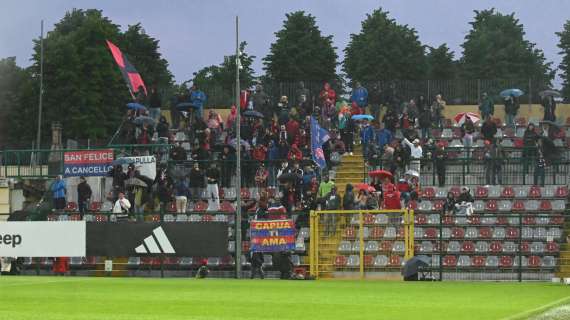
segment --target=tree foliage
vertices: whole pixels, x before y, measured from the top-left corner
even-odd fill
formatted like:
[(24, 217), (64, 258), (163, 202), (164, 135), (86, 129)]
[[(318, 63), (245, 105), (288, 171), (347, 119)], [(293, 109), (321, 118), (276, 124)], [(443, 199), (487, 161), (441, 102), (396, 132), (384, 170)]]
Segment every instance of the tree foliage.
[[(49, 141), (49, 124), (55, 121), (62, 122), (64, 138), (85, 139), (108, 139), (117, 128), (126, 109), (125, 104), (131, 100), (127, 87), (105, 43), (107, 39), (118, 45), (138, 69), (148, 84), (155, 82), (163, 86), (171, 86), (172, 77), (167, 69), (167, 64), (158, 52), (158, 42), (145, 34), (139, 25), (131, 26), (123, 35), (118, 26), (98, 10), (79, 10), (75, 9), (65, 14), (44, 40), (44, 75), (43, 142)], [(36, 38), (34, 47), (33, 64), (29, 67), (30, 81), (21, 88), (21, 102), (11, 115), (14, 122), (12, 126), (12, 136), (31, 141), (35, 136), (35, 130), (30, 130), (31, 119), (38, 119), (37, 103), (39, 91), (40, 55), (40, 41)]]
[(560, 75), (563, 81), (562, 88), (562, 94), (567, 100), (570, 99), (570, 19), (564, 25), (562, 31), (555, 34), (560, 38), (558, 46), (561, 50), (558, 54), (562, 55), (562, 60), (559, 66), (560, 71)]
[(416, 30), (406, 25), (401, 25), (389, 17), (388, 13), (380, 8), (367, 15), (366, 19), (362, 23), (362, 28), (359, 34), (351, 34), (351, 39), (344, 51), (345, 55), (343, 69), (350, 80), (367, 82), (379, 80), (409, 80), (422, 79), (425, 75), (426, 65), (423, 47), (418, 38)]
[[(234, 103), (235, 97), (236, 61), (236, 56), (235, 55), (226, 56), (221, 64), (205, 67), (194, 73), (193, 83), (200, 87), (208, 96), (208, 105), (228, 105)], [(255, 80), (254, 71), (252, 67), (255, 56), (248, 55), (245, 51), (248, 42), (242, 42), (240, 45), (240, 88), (245, 89), (250, 88), (253, 84)]]
[(457, 69), (456, 61), (454, 59), (454, 53), (450, 51), (446, 44), (443, 44), (436, 48), (428, 47), (428, 51), (426, 55), (427, 71), (427, 78), (431, 80), (451, 80), (455, 78)]
[(534, 44), (524, 38), (525, 34), (523, 25), (515, 18), (514, 13), (505, 15), (490, 9), (491, 10), (475, 11), (475, 17), (471, 24), (472, 28), (466, 36), (463, 45), (463, 56), (461, 60), (463, 77), (473, 79), (526, 79), (531, 78), (549, 84), (555, 74), (551, 69), (551, 63), (547, 63), (542, 50), (536, 48)]
[(8, 142), (9, 142), (7, 131), (10, 122), (9, 117), (15, 108), (20, 104), (21, 96), (21, 89), (23, 84), (27, 82), (29, 75), (25, 70), (17, 66), (15, 57), (9, 57), (4, 59), (0, 59), (0, 146)]
[(296, 81), (303, 80), (326, 81), (336, 80), (336, 69), (338, 56), (332, 42), (332, 36), (323, 36), (316, 23), (315, 17), (302, 11), (298, 11), (286, 14), (286, 18), (283, 23), (283, 28), (275, 33), (277, 39), (271, 45), (269, 54), (263, 59), (264, 67), (268, 77), (275, 81)]

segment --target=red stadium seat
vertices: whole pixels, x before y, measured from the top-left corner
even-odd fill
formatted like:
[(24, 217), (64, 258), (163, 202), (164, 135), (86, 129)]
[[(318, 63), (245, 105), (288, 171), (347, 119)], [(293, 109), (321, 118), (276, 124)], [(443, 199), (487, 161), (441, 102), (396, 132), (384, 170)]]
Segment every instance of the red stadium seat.
[(541, 258), (538, 256), (530, 256), (528, 260), (528, 263), (529, 267), (534, 268), (536, 268), (540, 267), (541, 263)]
[(482, 186), (478, 186), (475, 193), (475, 197), (478, 198), (487, 198), (488, 196), (488, 188)]
[(224, 188), (219, 188), (219, 190), (218, 194), (220, 199), (225, 199), (225, 192)]
[(499, 267), (504, 268), (509, 268), (513, 266), (513, 258), (510, 256), (501, 256), (499, 259)]
[(454, 186), (449, 189), (449, 192), (453, 193), (454, 197), (459, 197), (459, 196), (461, 192), (461, 191), (460, 187), (456, 186)]
[(432, 210), (435, 211), (442, 211), (443, 209), (444, 201), (442, 200), (437, 200), (433, 202), (433, 205)]
[(208, 214), (204, 214), (202, 217), (202, 222), (210, 222), (214, 220), (214, 217), (213, 216)]
[(515, 122), (516, 126), (526, 127), (528, 123), (526, 118), (524, 117), (520, 117), (516, 118)]
[(177, 212), (177, 210), (176, 203), (174, 202), (170, 202), (168, 206), (168, 207), (167, 211), (171, 213), (173, 213)]
[(451, 225), (455, 224), (455, 220), (453, 216), (449, 215), (444, 215), (442, 219), (442, 224), (447, 225)]
[(506, 238), (509, 239), (518, 239), (519, 237), (519, 229), (514, 227), (510, 227), (506, 229)]
[(529, 190), (528, 197), (533, 198), (540, 198), (541, 196), (541, 190), (539, 186), (532, 186)]
[(336, 256), (334, 262), (335, 267), (345, 267), (347, 263), (347, 257), (345, 256)]
[(445, 267), (456, 267), (457, 263), (457, 257), (455, 256), (444, 256), (443, 258), (442, 265)]
[(471, 260), (471, 263), (473, 267), (483, 267), (485, 264), (486, 258), (482, 256), (473, 256)]
[(389, 262), (389, 266), (394, 267), (400, 267), (402, 263), (402, 258), (399, 256), (390, 256)]
[(431, 199), (435, 197), (435, 193), (436, 193), (434, 188), (432, 187), (425, 187), (421, 192), (421, 196), (422, 198)]
[(369, 237), (374, 239), (378, 239), (383, 238), (384, 234), (384, 228), (380, 227), (374, 227), (370, 229)]
[(554, 215), (556, 216), (551, 216), (550, 219), (549, 224), (556, 225), (560, 225), (564, 224), (564, 216), (558, 215)]
[(72, 221), (81, 221), (81, 216), (78, 214), (73, 214), (69, 216), (69, 220)]
[(491, 253), (493, 253), (497, 254), (501, 252), (502, 252), (502, 246), (501, 242), (497, 241), (493, 241), (490, 245), (489, 249)]
[(241, 198), (245, 200), (247, 200), (251, 198), (251, 194), (248, 188), (242, 188), (241, 191)]
[(349, 227), (344, 230), (344, 238), (350, 239), (354, 239), (356, 237), (357, 233), (354, 227)]
[(463, 228), (459, 228), (455, 227), (457, 228), (453, 228), (451, 232), (451, 238), (456, 239), (463, 239), (465, 235), (465, 231)]
[(422, 214), (417, 214), (419, 215), (415, 215), (414, 220), (415, 224), (418, 225), (423, 225), (427, 224), (428, 219), (427, 219), (426, 215)]
[(203, 212), (207, 210), (208, 206), (207, 202), (201, 201), (196, 202), (196, 203), (194, 207), (194, 211), (197, 212)]
[(363, 223), (366, 225), (371, 225), (375, 223), (375, 216), (371, 214), (365, 214), (363, 217)]
[(567, 186), (561, 186), (557, 188), (556, 193), (556, 197), (560, 198), (564, 198), (568, 197), (569, 191)]
[(77, 203), (73, 202), (68, 202), (65, 208), (65, 211), (72, 212), (77, 211), (78, 209)]
[(515, 200), (512, 207), (512, 211), (516, 211), (514, 212), (521, 211), (525, 211), (525, 204), (523, 200)]
[(469, 224), (472, 225), (477, 225), (481, 224), (481, 217), (479, 216), (472, 215), (467, 218)]
[(536, 220), (534, 216), (526, 215), (523, 218), (522, 223), (525, 225), (534, 225), (536, 224)]
[(542, 200), (540, 203), (539, 211), (551, 211), (552, 209), (552, 205), (550, 200)]
[(530, 245), (529, 243), (525, 241), (520, 244), (520, 248), (521, 252), (526, 253), (530, 253)]
[(107, 222), (108, 220), (108, 216), (106, 215), (97, 214), (96, 216), (95, 214), (95, 222)]
[(473, 253), (475, 250), (475, 246), (473, 242), (471, 241), (466, 241), (462, 243), (461, 252), (468, 253)]
[(424, 231), (424, 238), (436, 238), (438, 234), (438, 232), (436, 228), (425, 228)]
[(364, 266), (367, 267), (371, 267), (373, 264), (374, 260), (374, 256), (370, 255), (364, 255)]
[(479, 228), (479, 238), (487, 239), (492, 237), (492, 232), (491, 228), (487, 227), (483, 227)]
[(514, 198), (514, 189), (510, 186), (506, 186), (503, 190), (501, 194), (502, 197), (505, 198)]
[(235, 212), (235, 208), (233, 206), (230, 202), (226, 200), (222, 202), (220, 206), (220, 210), (225, 213), (233, 213)]
[(393, 243), (392, 241), (384, 241), (380, 243), (380, 251), (385, 252), (390, 252), (392, 251)]
[(487, 201), (485, 208), (486, 211), (493, 211), (491, 212), (497, 211), (498, 207), (497, 201), (495, 200), (491, 200)]
[(515, 138), (514, 141), (514, 147), (517, 148), (522, 148), (524, 147), (524, 143), (523, 139), (519, 138)]
[(101, 202), (91, 202), (89, 209), (90, 211), (95, 212), (99, 211), (101, 210), (101, 206), (102, 206)]
[(552, 242), (547, 242), (545, 248), (546, 252), (551, 253), (558, 253), (560, 250), (558, 243), (551, 241)]
[(437, 139), (441, 138), (441, 134), (442, 134), (441, 130), (437, 129), (433, 129), (432, 132), (432, 136)]
[(414, 200), (413, 200), (409, 202), (408, 209), (415, 210), (419, 209), (418, 208), (418, 205), (416, 201)]

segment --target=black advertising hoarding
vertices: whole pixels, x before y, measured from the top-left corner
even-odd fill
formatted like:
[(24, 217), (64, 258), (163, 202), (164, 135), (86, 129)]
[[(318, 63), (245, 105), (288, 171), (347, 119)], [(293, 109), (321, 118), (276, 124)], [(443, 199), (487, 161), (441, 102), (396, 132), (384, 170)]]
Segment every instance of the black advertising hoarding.
[(156, 255), (165, 254), (175, 256), (220, 257), (228, 255), (227, 247), (228, 243), (227, 223), (222, 222), (170, 223), (87, 223), (86, 232), (87, 256), (110, 256), (114, 257), (125, 256)]

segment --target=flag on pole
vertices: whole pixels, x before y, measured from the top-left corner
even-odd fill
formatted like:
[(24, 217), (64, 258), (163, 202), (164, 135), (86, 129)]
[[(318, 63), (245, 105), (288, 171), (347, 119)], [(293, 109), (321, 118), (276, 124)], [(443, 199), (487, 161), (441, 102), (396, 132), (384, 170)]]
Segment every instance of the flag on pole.
[(311, 117), (310, 121), (311, 135), (311, 148), (312, 158), (315, 163), (322, 169), (326, 166), (326, 161), (324, 155), (323, 148), (322, 150), (322, 145), (327, 142), (330, 138), (329, 132), (325, 129), (321, 128), (320, 126), (314, 117)]
[(134, 99), (135, 92), (136, 94), (141, 86), (144, 91), (148, 95), (146, 87), (142, 78), (138, 72), (132, 64), (128, 61), (127, 56), (123, 54), (119, 48), (110, 41), (106, 40), (107, 45), (111, 52), (115, 61), (119, 67), (123, 76), (123, 77), (129, 88), (131, 95)]

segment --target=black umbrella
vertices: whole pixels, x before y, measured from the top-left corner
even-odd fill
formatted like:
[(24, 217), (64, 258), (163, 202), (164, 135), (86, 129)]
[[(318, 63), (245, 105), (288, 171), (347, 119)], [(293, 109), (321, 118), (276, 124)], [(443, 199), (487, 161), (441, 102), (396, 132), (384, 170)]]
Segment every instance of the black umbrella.
[(145, 125), (143, 124), (155, 125), (155, 121), (153, 118), (146, 116), (140, 116), (136, 118), (132, 121), (137, 125)]
[(249, 111), (245, 111), (243, 114), (244, 117), (259, 118), (264, 118), (264, 115), (261, 113), (257, 111), (253, 110), (247, 110)]
[(287, 173), (280, 175), (278, 178), (279, 181), (283, 183), (288, 182), (295, 182), (299, 178), (296, 174), (292, 173)]
[(176, 105), (176, 109), (180, 111), (190, 111), (188, 110), (192, 109), (197, 107), (193, 104), (189, 102), (183, 102), (185, 103), (180, 103)]
[(431, 260), (429, 257), (425, 256), (415, 256), (406, 262), (401, 272), (404, 277), (409, 277), (414, 275), (418, 273), (419, 268), (424, 267), (429, 267)]
[(136, 178), (130, 178), (125, 181), (125, 185), (127, 186), (131, 186), (148, 187), (147, 182), (146, 184), (143, 180)]
[(541, 124), (546, 124), (554, 126), (558, 128), (559, 126), (558, 124), (552, 121), (548, 120), (544, 120), (539, 122)]

